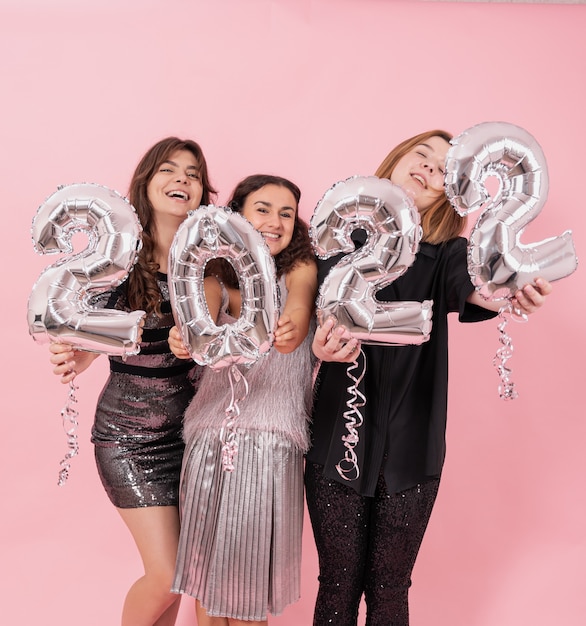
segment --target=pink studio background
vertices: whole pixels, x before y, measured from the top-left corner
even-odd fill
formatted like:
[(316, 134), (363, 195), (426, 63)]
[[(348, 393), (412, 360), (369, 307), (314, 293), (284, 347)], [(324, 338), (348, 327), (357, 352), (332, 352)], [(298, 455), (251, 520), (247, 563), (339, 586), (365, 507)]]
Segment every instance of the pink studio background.
[[(549, 164), (550, 190), (546, 208), (524, 233), (526, 243), (572, 230), (579, 257), (585, 249), (586, 206), (583, 198), (586, 95), (584, 89), (586, 5), (401, 2), (386, 0), (142, 0), (79, 2), (72, 0), (0, 0), (0, 66), (3, 90), (0, 143), (4, 214), (2, 256), (6, 285), (2, 315), (3, 341), (1, 477), (2, 624), (98, 626), (116, 625), (125, 591), (142, 569), (130, 536), (104, 494), (96, 474), (89, 434), (95, 401), (107, 374), (104, 357), (79, 381), (80, 455), (73, 460), (70, 481), (61, 489), (56, 483), (59, 462), (67, 449), (59, 417), (67, 392), (51, 374), (46, 349), (30, 340), (26, 324), (26, 300), (39, 273), (54, 259), (35, 255), (28, 230), (37, 207), (62, 184), (93, 181), (124, 193), (137, 160), (152, 143), (169, 134), (193, 137), (202, 144), (222, 202), (240, 177), (260, 170), (289, 176), (303, 188), (302, 213), (308, 219), (318, 199), (333, 183), (354, 174), (370, 174), (395, 143), (421, 130), (443, 126), (456, 134), (481, 121), (506, 120), (528, 129), (542, 145)], [(415, 571), (411, 599), (413, 626), (457, 626), (582, 625), (585, 616), (586, 506), (583, 483), (586, 472), (583, 373), (585, 289), (582, 268), (557, 284), (546, 308), (527, 323), (510, 326), (516, 351), (511, 363), (520, 398), (510, 403), (499, 400), (492, 359), (498, 346), (496, 323), (464, 326), (454, 323), (451, 341), (451, 409), (448, 432), (448, 457), (439, 498)], [(270, 623), (283, 626), (309, 625), (317, 586), (316, 554), (307, 520), (302, 600)], [(178, 625), (193, 624), (192, 602), (185, 598)]]

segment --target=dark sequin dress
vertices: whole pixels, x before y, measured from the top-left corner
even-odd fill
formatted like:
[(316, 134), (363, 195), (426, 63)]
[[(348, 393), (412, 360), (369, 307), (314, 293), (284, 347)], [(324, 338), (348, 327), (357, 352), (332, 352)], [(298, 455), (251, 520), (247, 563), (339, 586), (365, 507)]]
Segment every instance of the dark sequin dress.
[[(140, 354), (125, 357), (110, 357), (110, 375), (98, 400), (92, 435), (99, 474), (109, 498), (116, 507), (123, 508), (177, 505), (179, 482), (183, 452), (182, 427), (183, 413), (193, 397), (200, 367), (190, 361), (178, 359), (170, 352), (167, 339), (174, 322), (171, 310), (166, 275), (158, 274), (158, 280), (163, 298), (162, 318), (152, 314), (147, 317), (143, 331)], [(126, 309), (123, 289), (119, 289), (110, 297), (107, 307), (119, 309)]]

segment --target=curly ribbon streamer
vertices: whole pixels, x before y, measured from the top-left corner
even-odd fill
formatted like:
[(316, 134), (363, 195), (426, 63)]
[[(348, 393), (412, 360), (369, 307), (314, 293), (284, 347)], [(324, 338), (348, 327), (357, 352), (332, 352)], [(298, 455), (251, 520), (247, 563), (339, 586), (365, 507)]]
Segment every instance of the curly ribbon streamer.
[(358, 428), (363, 424), (363, 417), (359, 409), (366, 405), (366, 396), (359, 391), (358, 386), (366, 372), (366, 358), (362, 348), (359, 353), (362, 355), (364, 364), (362, 370), (357, 377), (352, 373), (358, 366), (358, 359), (348, 366), (347, 371), (347, 376), (353, 383), (346, 389), (351, 397), (347, 402), (348, 410), (344, 412), (343, 416), (346, 421), (347, 434), (342, 436), (342, 440), (346, 449), (343, 457), (336, 466), (336, 470), (343, 479), (348, 481), (355, 480), (359, 477), (360, 473), (357, 456), (354, 450), (359, 441)]
[(492, 363), (496, 368), (501, 380), (498, 390), (500, 398), (504, 400), (513, 400), (517, 398), (518, 394), (515, 388), (515, 383), (511, 381), (512, 370), (507, 365), (507, 361), (512, 357), (514, 349), (512, 339), (506, 330), (508, 324), (509, 318), (515, 319), (517, 321), (527, 321), (527, 317), (513, 310), (509, 301), (499, 311), (498, 315), (501, 320), (497, 327), (499, 332), (499, 341), (502, 347), (498, 349)]
[(69, 460), (77, 455), (79, 451), (77, 432), (76, 431), (78, 424), (77, 418), (79, 414), (75, 406), (77, 399), (75, 393), (78, 388), (73, 382), (70, 382), (67, 401), (61, 412), (64, 430), (67, 436), (67, 442), (69, 450), (60, 463), (61, 469), (59, 473), (58, 485), (63, 486), (68, 479), (70, 466)]
[[(234, 463), (238, 450), (238, 443), (236, 439), (236, 430), (235, 425), (240, 412), (238, 403), (245, 399), (248, 393), (248, 383), (245, 377), (235, 364), (230, 367), (228, 372), (231, 390), (231, 398), (230, 403), (225, 411), (226, 415), (223, 421), (220, 431), (220, 440), (222, 444), (221, 456), (223, 469), (231, 473), (235, 468)], [(241, 381), (243, 385), (243, 394), (237, 397), (236, 388)]]

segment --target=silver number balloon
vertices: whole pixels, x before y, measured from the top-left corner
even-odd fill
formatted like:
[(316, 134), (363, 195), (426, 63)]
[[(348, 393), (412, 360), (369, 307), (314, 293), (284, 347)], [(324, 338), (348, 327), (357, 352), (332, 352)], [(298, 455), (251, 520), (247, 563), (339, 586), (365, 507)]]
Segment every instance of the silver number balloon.
[[(234, 364), (250, 365), (270, 349), (279, 313), (279, 298), (274, 260), (261, 234), (241, 215), (226, 208), (208, 205), (191, 212), (178, 230), (171, 247), (169, 259), (171, 301), (177, 325), (181, 332), (183, 341), (195, 361), (216, 370)], [(207, 261), (221, 257), (232, 263), (238, 277), (242, 298), (241, 315), (235, 323), (217, 326), (208, 311), (204, 289), (204, 272)]]
[[(93, 308), (90, 302), (91, 298), (122, 283), (132, 269), (142, 245), (141, 238), (142, 229), (134, 209), (127, 200), (114, 191), (96, 184), (81, 183), (61, 187), (40, 206), (33, 220), (31, 234), (35, 250), (41, 254), (64, 253), (68, 255), (47, 268), (34, 284), (28, 303), (28, 321), (30, 334), (38, 342), (44, 343), (54, 340), (70, 343), (77, 349), (114, 355), (136, 354), (139, 350), (138, 337), (145, 311), (128, 312)], [(88, 238), (87, 248), (73, 255), (72, 237), (76, 232), (84, 232)]]
[[(332, 315), (349, 330), (350, 334), (365, 343), (389, 345), (419, 344), (428, 340), (431, 329), (432, 301), (416, 302), (384, 302), (376, 300), (376, 293), (402, 275), (414, 261), (421, 236), (418, 212), (411, 199), (397, 186), (386, 179), (356, 176), (337, 183), (326, 192), (316, 207), (310, 223), (310, 233), (316, 254), (323, 260), (343, 252), (348, 253), (330, 271), (320, 289), (317, 306), (320, 319)], [(357, 251), (350, 237), (355, 229), (364, 229), (368, 235), (365, 244)]]
[[(525, 130), (512, 124), (503, 122), (486, 122), (472, 127), (453, 139), (446, 158), (446, 194), (458, 213), (464, 215), (482, 209), (481, 214), (471, 232), (468, 250), (468, 270), (476, 289), (488, 300), (510, 299), (516, 291), (540, 276), (552, 281), (565, 277), (576, 269), (577, 263), (571, 231), (564, 232), (561, 236), (526, 245), (521, 244), (519, 240), (524, 228), (539, 214), (546, 200), (548, 191), (548, 176), (545, 155), (535, 139)], [(492, 199), (485, 184), (489, 177), (495, 177), (501, 186)]]

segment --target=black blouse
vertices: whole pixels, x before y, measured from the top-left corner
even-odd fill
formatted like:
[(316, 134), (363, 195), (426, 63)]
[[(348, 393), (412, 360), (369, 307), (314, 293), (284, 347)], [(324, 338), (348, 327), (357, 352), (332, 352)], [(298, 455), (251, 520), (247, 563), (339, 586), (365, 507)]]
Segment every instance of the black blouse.
[[(448, 313), (457, 311), (461, 322), (476, 322), (494, 317), (495, 313), (465, 302), (474, 289), (467, 271), (467, 240), (461, 237), (440, 245), (421, 243), (415, 260), (406, 273), (376, 294), (378, 300), (385, 301), (414, 301), (433, 300), (432, 327), (429, 341), (419, 345), (391, 346), (362, 345), (366, 360), (366, 375), (358, 387), (366, 397), (366, 405), (359, 409), (365, 420), (358, 430), (359, 441), (354, 450), (358, 457), (360, 476), (349, 482), (340, 477), (335, 466), (343, 459), (345, 448), (341, 437), (348, 433), (343, 415), (348, 408), (349, 395), (346, 388), (352, 384), (346, 373), (348, 363), (322, 363), (317, 377), (312, 422), (312, 443), (306, 459), (325, 466), (325, 476), (348, 485), (364, 496), (372, 496), (382, 469), (389, 492), (398, 492), (440, 475), (445, 457), (445, 440), (448, 381)], [(320, 262), (320, 283), (340, 257)]]

